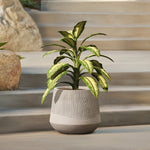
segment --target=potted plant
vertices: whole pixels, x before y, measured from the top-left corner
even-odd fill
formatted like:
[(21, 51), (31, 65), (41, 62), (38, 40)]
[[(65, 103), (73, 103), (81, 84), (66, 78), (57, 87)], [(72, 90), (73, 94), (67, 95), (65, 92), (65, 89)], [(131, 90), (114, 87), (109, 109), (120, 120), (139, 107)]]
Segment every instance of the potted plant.
[(21, 66), (20, 59), (22, 59), (22, 57), (17, 55), (12, 51), (8, 50), (3, 50), (5, 49), (1, 47), (5, 45), (6, 44), (8, 43), (6, 42), (2, 42), (4, 43), (0, 43), (0, 90), (16, 90), (18, 87), (19, 82), (21, 73)]
[[(53, 128), (63, 133), (86, 133), (93, 132), (99, 125), (100, 121), (99, 104), (98, 100), (99, 90), (99, 85), (105, 90), (103, 91), (108, 91), (108, 85), (106, 79), (110, 80), (111, 79), (108, 73), (104, 69), (101, 62), (90, 58), (95, 57), (104, 57), (112, 61), (114, 61), (109, 57), (101, 54), (99, 49), (94, 45), (83, 45), (88, 38), (98, 35), (107, 35), (103, 33), (99, 33), (93, 34), (87, 37), (77, 46), (78, 42), (77, 41), (84, 29), (86, 21), (82, 21), (77, 23), (74, 27), (72, 31), (58, 31), (64, 37), (60, 40), (69, 46), (69, 48), (63, 45), (57, 44), (49, 44), (45, 46), (57, 46), (62, 48), (59, 50), (55, 50), (49, 51), (42, 56), (45, 56), (55, 52), (59, 52), (59, 56), (54, 59), (54, 65), (52, 65), (48, 71), (47, 76), (48, 79), (47, 84), (47, 88), (45, 92), (42, 97), (41, 103), (43, 103), (46, 97), (52, 89), (54, 89), (51, 109), (50, 118), (50, 122)], [(58, 82), (58, 81), (63, 75), (69, 76), (72, 81), (68, 81)], [(92, 52), (81, 60), (81, 56), (87, 51)], [(64, 83), (70, 85), (68, 86), (56, 87), (56, 84)], [(72, 61), (70, 63), (59, 62), (64, 59), (68, 59)], [(86, 86), (79, 86), (80, 79), (84, 82)]]

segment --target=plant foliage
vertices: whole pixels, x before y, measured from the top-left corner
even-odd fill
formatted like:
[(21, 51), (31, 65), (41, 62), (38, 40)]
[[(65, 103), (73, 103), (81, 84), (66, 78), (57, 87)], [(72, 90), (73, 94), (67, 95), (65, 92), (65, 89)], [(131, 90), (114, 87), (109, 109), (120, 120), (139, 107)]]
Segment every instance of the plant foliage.
[(20, 0), (21, 4), (25, 7), (36, 9), (40, 9), (40, 4), (39, 3), (34, 1), (35, 0)]
[[(101, 54), (99, 48), (95, 45), (83, 45), (86, 41), (87, 40), (92, 37), (98, 35), (107, 35), (103, 33), (99, 33), (93, 34), (85, 38), (77, 48), (78, 40), (78, 39), (84, 30), (86, 23), (86, 21), (82, 21), (77, 23), (74, 27), (72, 31), (59, 31), (59, 33), (64, 37), (59, 41), (61, 41), (67, 45), (68, 45), (68, 47), (58, 44), (48, 44), (45, 46), (57, 46), (61, 48), (60, 50), (55, 50), (49, 51), (42, 56), (45, 56), (55, 52), (59, 52), (59, 56), (55, 59), (54, 60), (54, 65), (52, 65), (48, 71), (47, 76), (48, 80), (47, 84), (47, 88), (42, 98), (41, 103), (43, 103), (46, 97), (53, 88), (59, 83), (64, 83), (69, 84), (72, 88), (73, 90), (77, 90), (79, 87), (79, 81), (82, 80), (90, 90), (92, 94), (96, 97), (98, 97), (99, 93), (99, 88), (98, 83), (105, 90), (103, 91), (108, 91), (108, 85), (106, 79), (111, 80), (110, 76), (104, 69), (102, 65), (99, 61), (91, 59), (91, 57), (104, 57), (112, 61), (114, 61), (109, 57)], [(71, 77), (72, 81), (70, 82), (58, 82), (58, 81), (63, 75), (67, 75), (67, 76)], [(83, 52), (88, 51), (92, 53), (91, 54), (87, 56), (82, 60), (81, 61), (81, 56)], [(64, 59), (69, 59), (73, 62), (71, 64), (67, 63), (65, 63), (59, 62)]]

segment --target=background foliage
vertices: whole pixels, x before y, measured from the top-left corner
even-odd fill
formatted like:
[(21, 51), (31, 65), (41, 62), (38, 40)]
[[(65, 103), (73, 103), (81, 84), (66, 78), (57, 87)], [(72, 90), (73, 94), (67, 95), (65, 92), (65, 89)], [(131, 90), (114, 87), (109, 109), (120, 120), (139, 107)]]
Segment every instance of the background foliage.
[(41, 0), (20, 0), (20, 1), (24, 7), (26, 7), (34, 9), (39, 9), (40, 11), (40, 6)]

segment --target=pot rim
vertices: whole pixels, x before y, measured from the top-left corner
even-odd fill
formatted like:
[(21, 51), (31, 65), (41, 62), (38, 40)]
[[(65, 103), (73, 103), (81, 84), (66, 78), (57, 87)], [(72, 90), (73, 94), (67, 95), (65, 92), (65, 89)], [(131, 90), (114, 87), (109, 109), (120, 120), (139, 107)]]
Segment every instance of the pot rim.
[(79, 89), (75, 90), (73, 90), (71, 86), (58, 86), (60, 87), (55, 87), (55, 89), (59, 90), (63, 90), (67, 91), (71, 90), (72, 91), (79, 91), (83, 90), (90, 91), (90, 89), (88, 87), (84, 86), (79, 86)]

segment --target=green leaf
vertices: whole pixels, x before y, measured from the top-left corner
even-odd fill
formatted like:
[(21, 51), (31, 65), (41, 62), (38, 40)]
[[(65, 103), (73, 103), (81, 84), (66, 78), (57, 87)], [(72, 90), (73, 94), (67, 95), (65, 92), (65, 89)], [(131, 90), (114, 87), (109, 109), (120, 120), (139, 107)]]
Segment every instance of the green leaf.
[(52, 50), (47, 52), (41, 57), (43, 57), (50, 54), (55, 52), (59, 52), (61, 50)]
[(54, 65), (48, 70), (47, 77), (47, 78), (51, 78), (56, 72), (65, 67), (69, 65), (70, 64), (64, 63), (58, 63)]
[(67, 57), (65, 56), (59, 56), (54, 60), (54, 64), (56, 64), (63, 59)]
[(80, 36), (84, 29), (86, 22), (87, 21), (83, 21), (79, 22), (75, 25), (73, 30), (73, 34), (76, 39)]
[(100, 55), (101, 57), (105, 57), (106, 58), (113, 62), (114, 62), (113, 59), (112, 59), (109, 57), (104, 55)]
[(46, 97), (49, 93), (56, 85), (56, 84), (52, 86), (54, 87), (50, 87), (46, 89), (42, 97), (41, 104), (43, 104)]
[(81, 78), (83, 81), (87, 86), (90, 90), (93, 95), (97, 98), (99, 94), (99, 88), (97, 82), (91, 77), (81, 77)]
[(65, 43), (71, 47), (72, 48), (76, 47), (75, 46), (75, 41), (73, 39), (69, 38), (65, 38), (67, 37), (64, 38), (59, 41), (61, 41)]
[(9, 42), (2, 42), (1, 44), (0, 42), (0, 47), (1, 47), (8, 43)]
[(109, 74), (102, 68), (100, 68), (96, 67), (97, 72), (100, 74), (104, 75), (107, 79), (111, 80), (111, 78)]
[(105, 91), (107, 92), (108, 90), (108, 85), (104, 77), (101, 75), (97, 73), (92, 73), (93, 76), (97, 79), (101, 86), (104, 90)]
[(91, 51), (95, 56), (99, 57), (100, 55), (100, 50), (94, 45), (91, 45), (83, 47), (84, 48), (87, 50)]
[(97, 72), (98, 74), (103, 75), (110, 80), (111, 80), (111, 78), (108, 73), (104, 70), (102, 64), (100, 63), (96, 60), (91, 60), (92, 64), (93, 64), (94, 68)]
[[(67, 54), (65, 55), (71, 56), (70, 52), (69, 54), (70, 50), (66, 49), (63, 49), (60, 51), (60, 55)], [(71, 52), (72, 54), (72, 51)]]
[(67, 48), (65, 46), (58, 44), (46, 44), (41, 47), (43, 48), (47, 46), (56, 46), (64, 48)]
[(68, 31), (58, 31), (59, 33), (65, 37), (69, 38), (74, 39), (73, 35)]
[(89, 60), (79, 60), (80, 64), (90, 73), (94, 72), (93, 71), (93, 66), (91, 61)]
[(95, 56), (96, 55), (90, 54), (92, 55), (88, 55), (88, 56), (84, 58), (84, 60)]
[(53, 80), (49, 79), (47, 83), (48, 87), (42, 97), (41, 103), (42, 105), (46, 97), (53, 88), (55, 88), (55, 86), (59, 83), (57, 81), (64, 75), (68, 72), (66, 71), (65, 71), (60, 74), (54, 79)]
[(96, 34), (92, 34), (84, 39), (81, 43), (81, 45), (88, 39), (94, 36), (99, 35), (107, 35), (103, 33), (94, 33)]
[(68, 71), (63, 71), (59, 74), (53, 79), (50, 78), (47, 82), (47, 86), (50, 87), (54, 87), (52, 86), (56, 84), (54, 83), (58, 83), (57, 82), (64, 74), (65, 76)]
[(20, 60), (24, 59), (26, 58), (19, 55), (17, 55)]
[(94, 60), (90, 60), (92, 63), (94, 67), (96, 67), (103, 68), (101, 63), (98, 62), (100, 61)]

